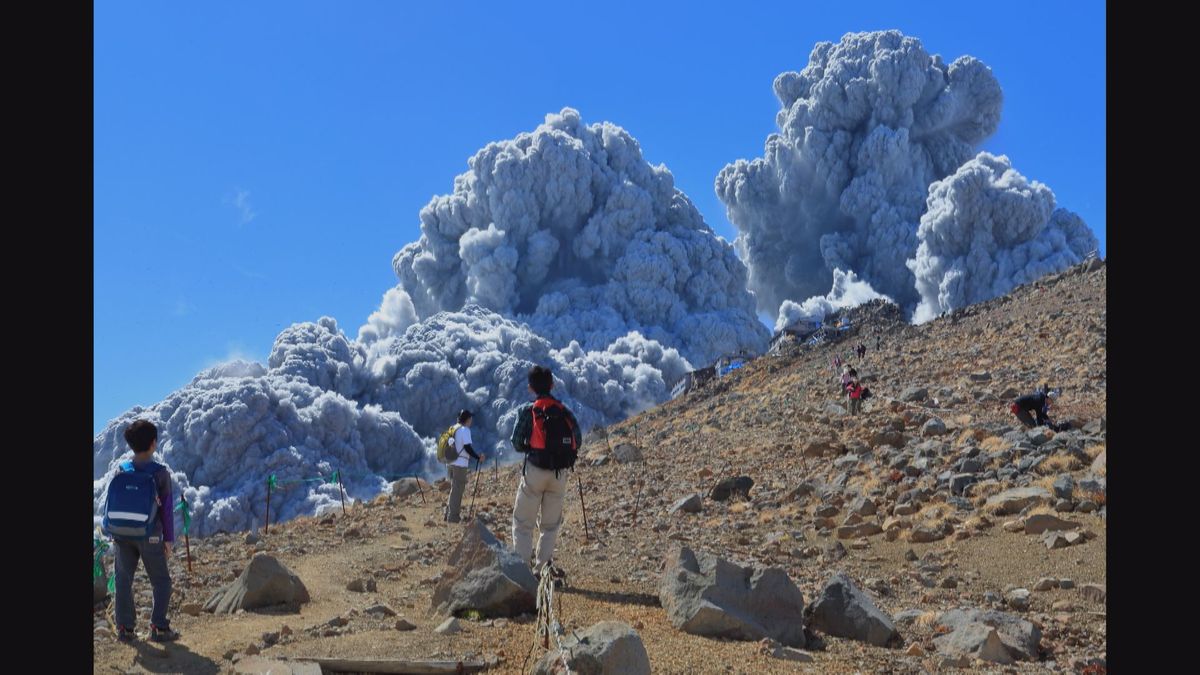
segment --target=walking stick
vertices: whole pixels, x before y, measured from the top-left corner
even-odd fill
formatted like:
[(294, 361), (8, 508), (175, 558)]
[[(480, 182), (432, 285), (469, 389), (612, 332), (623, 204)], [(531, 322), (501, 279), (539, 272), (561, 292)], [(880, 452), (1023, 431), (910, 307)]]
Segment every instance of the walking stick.
[(470, 511), (472, 520), (475, 516), (475, 501), (479, 485), (479, 479), (481, 466), (481, 462), (477, 458), (477, 466), (475, 486), (474, 486)]
[(583, 517), (585, 528), (585, 542), (590, 542), (590, 532), (586, 512), (586, 504), (584, 498), (584, 494), (581, 479), (577, 471), (576, 473)]
[(183, 532), (185, 539), (186, 554), (189, 574), (192, 572), (192, 560), (190, 556), (190, 540), (189, 536), (190, 524), (190, 510), (184, 497), (181, 493), (180, 498), (180, 504), (174, 509), (182, 511), (183, 527)]
[(414, 480), (415, 480), (418, 487), (422, 502), (424, 505), (426, 502), (425, 497), (423, 492), (423, 488), (421, 485), (421, 481), (419, 476), (414, 476)]
[(336, 481), (338, 485), (341, 502), (341, 506), (343, 511), (343, 515), (346, 515), (346, 512), (344, 498), (344, 491), (339, 471), (335, 470), (333, 474), (332, 479)]
[(271, 474), (268, 479), (268, 483), (266, 499), (266, 523), (264, 531), (264, 534), (269, 534), (270, 512), (270, 497), (272, 489), (276, 483), (276, 479), (274, 474)]

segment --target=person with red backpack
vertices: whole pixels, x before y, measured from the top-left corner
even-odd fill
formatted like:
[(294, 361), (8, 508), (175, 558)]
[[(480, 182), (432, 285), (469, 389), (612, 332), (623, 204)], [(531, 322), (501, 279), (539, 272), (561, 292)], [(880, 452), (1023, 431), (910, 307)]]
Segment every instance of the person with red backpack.
[(573, 414), (550, 393), (554, 383), (551, 369), (535, 365), (528, 374), (528, 387), (537, 399), (521, 407), (511, 439), (515, 451), (525, 455), (521, 481), (515, 499), (512, 526), (513, 548), (522, 560), (531, 560), (533, 552), (532, 532), (536, 521), (539, 532), (536, 560), (532, 563), (537, 574), (551, 563), (558, 533), (563, 521), (562, 507), (567, 490), (567, 470), (574, 466), (582, 440), (580, 428)]
[(171, 477), (166, 467), (152, 460), (157, 444), (158, 430), (151, 421), (138, 419), (124, 431), (124, 438), (134, 452), (132, 460), (124, 462), (108, 486), (102, 530), (113, 538), (116, 557), (115, 562), (114, 612), (117, 625), (117, 639), (123, 643), (135, 640), (135, 612), (132, 582), (140, 558), (148, 574), (153, 591), (153, 603), (149, 639), (158, 642), (176, 641), (181, 635), (170, 628), (167, 613), (172, 591), (172, 583), (167, 564), (174, 540), (174, 525)]

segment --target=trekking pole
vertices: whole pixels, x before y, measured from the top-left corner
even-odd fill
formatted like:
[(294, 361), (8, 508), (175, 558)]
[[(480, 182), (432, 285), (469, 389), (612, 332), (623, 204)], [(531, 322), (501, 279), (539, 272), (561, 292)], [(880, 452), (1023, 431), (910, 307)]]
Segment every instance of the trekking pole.
[(190, 540), (189, 533), (191, 520), (189, 507), (182, 493), (180, 496), (180, 504), (174, 509), (182, 511), (183, 527), (183, 534), (185, 538), (185, 547), (189, 574), (192, 573), (192, 560), (190, 554)]
[(586, 504), (584, 498), (584, 493), (581, 478), (577, 472), (576, 472), (582, 512), (585, 528), (585, 542), (590, 542), (590, 532), (586, 512)]
[(270, 497), (272, 489), (276, 484), (276, 479), (274, 474), (271, 474), (268, 479), (266, 502), (266, 523), (264, 531), (264, 534), (269, 534), (270, 512)]
[(344, 492), (343, 485), (341, 480), (340, 471), (335, 470), (333, 474), (332, 479), (336, 481), (338, 485), (343, 515), (346, 515), (345, 503), (344, 498)]
[(414, 476), (414, 480), (416, 481), (423, 504), (427, 503), (426, 502), (422, 486), (421, 485), (421, 481), (419, 476)]
[(472, 500), (470, 508), (471, 518), (475, 518), (475, 502), (479, 485), (479, 478), (481, 471), (481, 462), (477, 459), (476, 481), (473, 491)]

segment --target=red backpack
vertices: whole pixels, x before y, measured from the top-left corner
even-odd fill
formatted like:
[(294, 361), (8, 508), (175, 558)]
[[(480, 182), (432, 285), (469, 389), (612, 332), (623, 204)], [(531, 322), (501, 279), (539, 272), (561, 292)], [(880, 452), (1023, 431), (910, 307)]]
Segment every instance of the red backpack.
[(529, 444), (532, 452), (543, 453), (548, 465), (542, 468), (554, 470), (574, 467), (577, 457), (577, 449), (574, 436), (574, 426), (564, 406), (558, 400), (548, 397), (536, 399), (532, 407), (533, 423)]

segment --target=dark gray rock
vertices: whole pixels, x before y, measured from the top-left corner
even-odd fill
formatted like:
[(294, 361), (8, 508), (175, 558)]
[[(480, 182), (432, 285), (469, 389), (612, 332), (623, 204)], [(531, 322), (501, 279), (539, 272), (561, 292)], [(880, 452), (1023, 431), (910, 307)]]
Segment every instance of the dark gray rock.
[(898, 643), (900, 636), (891, 619), (876, 606), (869, 596), (858, 588), (846, 573), (840, 571), (828, 580), (808, 612), (811, 626), (829, 635), (857, 640), (881, 647)]
[(726, 501), (736, 495), (740, 495), (744, 498), (749, 498), (749, 492), (754, 484), (754, 480), (748, 476), (740, 476), (727, 478), (719, 482), (712, 490), (710, 498), (716, 501)]
[(1041, 513), (1028, 516), (1025, 520), (1024, 533), (1029, 534), (1039, 535), (1049, 531), (1065, 531), (1080, 527), (1079, 523), (1061, 519), (1053, 515)]
[(240, 609), (248, 610), (265, 607), (284, 606), (297, 611), (300, 605), (311, 600), (304, 584), (293, 572), (271, 555), (258, 552), (238, 577), (223, 588), (214, 593), (205, 604), (205, 611), (231, 614)]
[[(649, 656), (638, 633), (630, 625), (617, 621), (603, 621), (581, 631), (570, 631), (562, 640), (562, 646), (567, 655), (566, 662), (571, 672), (583, 675), (601, 675), (614, 674), (649, 675), (651, 671)], [(549, 675), (562, 671), (562, 653), (555, 648), (544, 654), (534, 668), (534, 673), (538, 675)]]
[(640, 462), (644, 461), (642, 453), (635, 445), (627, 443), (623, 443), (614, 447), (612, 453), (613, 459), (619, 463), (623, 463)]
[(978, 623), (995, 628), (1001, 641), (1013, 657), (1022, 660), (1037, 660), (1041, 635), (1041, 631), (1031, 622), (1012, 614), (998, 611), (960, 608), (943, 613), (936, 623), (952, 630), (957, 630), (972, 623)]
[(788, 646), (804, 647), (803, 612), (804, 607), (802, 594), (781, 568), (745, 568), (704, 552), (698, 554), (686, 547), (679, 547), (670, 553), (662, 578), (659, 593), (661, 604), (675, 627), (691, 634), (756, 641), (769, 636)]
[(900, 400), (904, 402), (920, 402), (926, 400), (928, 397), (928, 392), (926, 387), (908, 387), (901, 393)]
[(944, 422), (940, 418), (934, 417), (928, 420), (921, 428), (921, 435), (924, 437), (935, 437), (944, 435), (949, 432)]
[(1074, 488), (1074, 479), (1068, 474), (1062, 474), (1056, 478), (1053, 484), (1053, 490), (1056, 496), (1061, 499), (1071, 499)]
[(976, 658), (985, 661), (1007, 665), (1013, 663), (1014, 659), (1002, 639), (997, 629), (982, 623), (970, 623), (948, 633), (934, 638), (934, 642), (939, 654), (953, 659)]
[(514, 616), (535, 611), (536, 581), (526, 561), (522, 561), (517, 554), (498, 541), (482, 522), (477, 519), (468, 525), (462, 539), (447, 559), (447, 566), (435, 588), (432, 599), (432, 608), (439, 613), (457, 615), (473, 609), (484, 616)]
[(1043, 488), (1035, 486), (1010, 489), (988, 498), (985, 503), (985, 507), (998, 515), (1015, 514), (1030, 506), (1034, 506), (1046, 503), (1051, 497), (1050, 493)]
[(966, 487), (977, 480), (976, 476), (970, 473), (960, 473), (952, 476), (949, 484), (950, 490), (953, 495), (961, 495), (965, 492)]
[(793, 501), (805, 499), (818, 491), (818, 487), (813, 481), (805, 481), (800, 483), (797, 487), (787, 493), (784, 498), (785, 501)]

